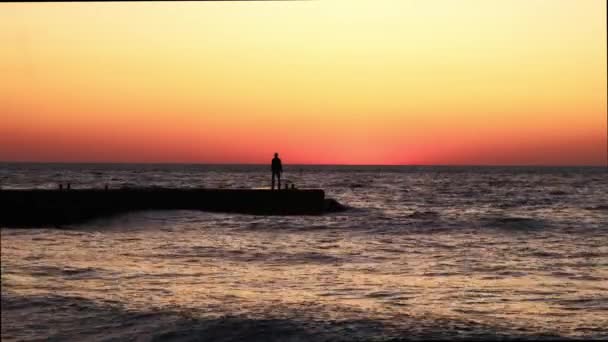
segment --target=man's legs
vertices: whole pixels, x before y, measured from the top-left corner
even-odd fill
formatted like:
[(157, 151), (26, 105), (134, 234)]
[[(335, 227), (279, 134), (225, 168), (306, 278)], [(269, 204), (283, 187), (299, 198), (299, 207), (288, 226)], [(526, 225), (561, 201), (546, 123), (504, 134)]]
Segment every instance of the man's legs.
[(278, 185), (277, 189), (278, 188), (280, 191), (281, 187), (281, 173), (277, 173)]
[[(272, 184), (271, 189), (274, 190), (275, 182), (275, 174), (277, 173), (273, 172), (272, 173)], [(280, 188), (280, 183), (279, 186)]]

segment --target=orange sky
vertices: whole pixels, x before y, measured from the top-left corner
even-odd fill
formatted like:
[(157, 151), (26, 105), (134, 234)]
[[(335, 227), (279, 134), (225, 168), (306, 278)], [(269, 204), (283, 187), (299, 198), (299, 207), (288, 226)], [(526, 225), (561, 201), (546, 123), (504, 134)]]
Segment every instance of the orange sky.
[(294, 2), (13, 3), (0, 5), (0, 161), (163, 162), (216, 163), (266, 163), (277, 150), (285, 163), (342, 164), (553, 164), (603, 165), (606, 157), (606, 2), (602, 0), (408, 0), (350, 1), (323, 0)]

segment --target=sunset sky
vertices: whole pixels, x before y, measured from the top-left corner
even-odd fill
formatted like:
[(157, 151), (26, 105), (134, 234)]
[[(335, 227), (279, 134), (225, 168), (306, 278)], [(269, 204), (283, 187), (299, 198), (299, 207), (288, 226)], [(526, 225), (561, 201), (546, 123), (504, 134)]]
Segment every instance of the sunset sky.
[(268, 163), (275, 151), (280, 153), (285, 164), (556, 164), (603, 165), (606, 159), (606, 0), (409, 0), (343, 1), (322, 0), (278, 2), (0, 3), (0, 161), (251, 163)]

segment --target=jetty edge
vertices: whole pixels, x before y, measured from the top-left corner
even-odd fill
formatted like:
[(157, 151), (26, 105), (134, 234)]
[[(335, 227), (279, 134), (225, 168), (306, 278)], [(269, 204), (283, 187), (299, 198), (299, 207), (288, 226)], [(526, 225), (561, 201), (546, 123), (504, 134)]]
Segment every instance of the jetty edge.
[(118, 189), (67, 189), (58, 190), (36, 189), (0, 189), (0, 227), (24, 227), (57, 226), (82, 222), (96, 218), (141, 210), (197, 210), (215, 212), (238, 213), (260, 215), (319, 215), (324, 213), (344, 210), (346, 208), (334, 200), (325, 198), (325, 192), (321, 189), (300, 189), (278, 190), (255, 189), (159, 188), (120, 188)]

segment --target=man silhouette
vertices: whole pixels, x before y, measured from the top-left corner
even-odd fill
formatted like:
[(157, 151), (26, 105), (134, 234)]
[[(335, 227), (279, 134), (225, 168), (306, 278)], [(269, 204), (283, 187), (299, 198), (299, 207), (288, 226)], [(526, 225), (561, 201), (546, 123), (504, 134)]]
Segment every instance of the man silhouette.
[(275, 153), (272, 162), (271, 171), (272, 169), (272, 190), (274, 190), (275, 182), (275, 176), (277, 177), (278, 181), (278, 187), (277, 187), (280, 191), (281, 187), (281, 180), (282, 166), (281, 159), (278, 158), (278, 153)]

